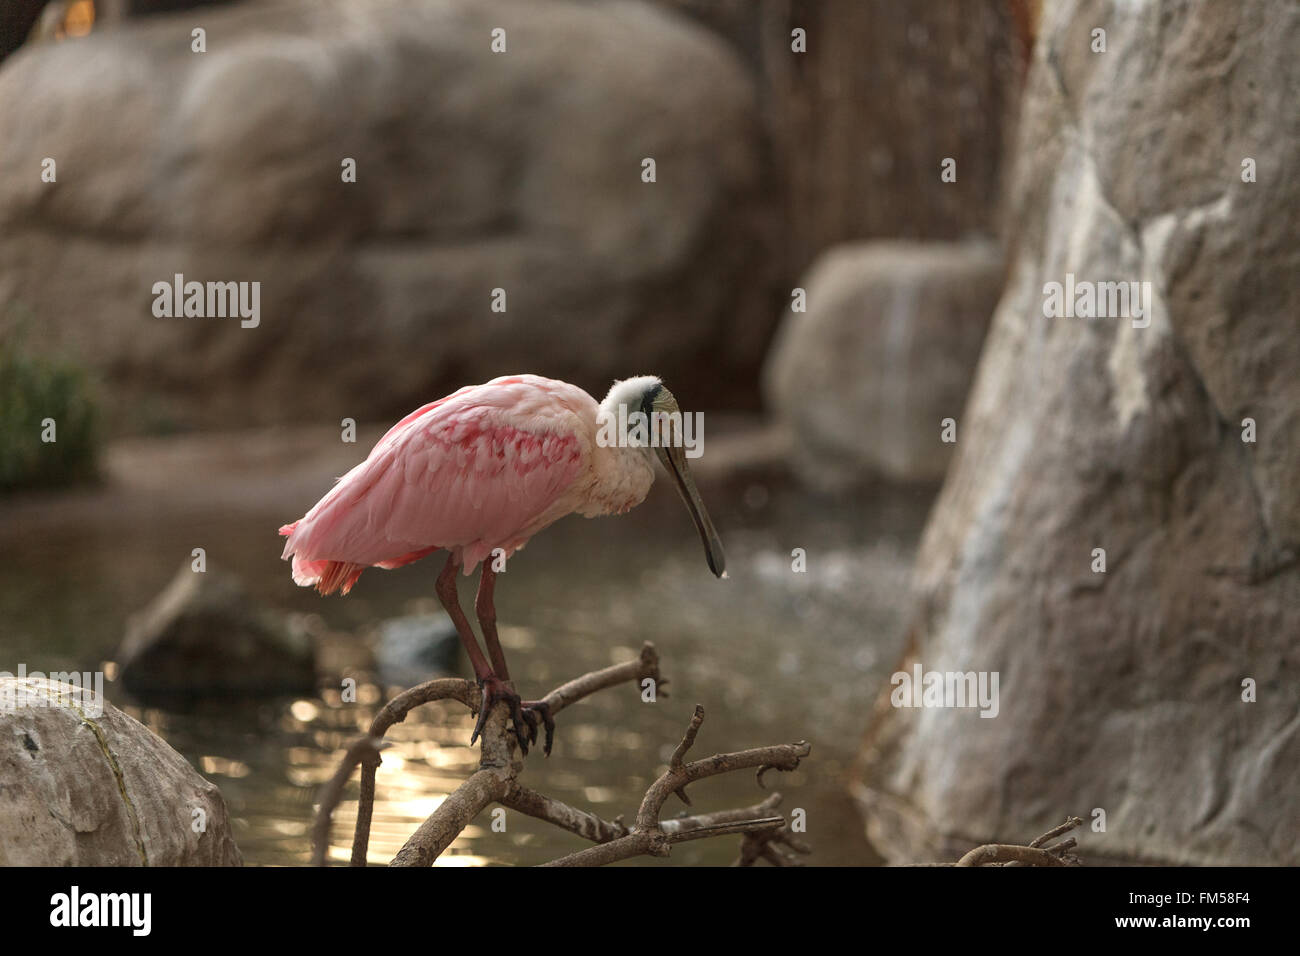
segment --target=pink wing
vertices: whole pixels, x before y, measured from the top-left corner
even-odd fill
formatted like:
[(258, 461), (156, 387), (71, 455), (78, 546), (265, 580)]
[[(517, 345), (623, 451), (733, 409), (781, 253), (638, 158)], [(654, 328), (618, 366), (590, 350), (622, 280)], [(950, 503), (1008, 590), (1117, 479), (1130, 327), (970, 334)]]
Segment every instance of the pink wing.
[(578, 434), (582, 419), (566, 401), (519, 377), (464, 389), (413, 412), (393, 427), (376, 445), (366, 460), (354, 468), (298, 522), (280, 529), (288, 537), (283, 557), (293, 557), (293, 579), (301, 585), (315, 585), (325, 594), (337, 589), (346, 594), (366, 566), (397, 567), (444, 547), (458, 555), (467, 575), (498, 546), (509, 556), (542, 526), (560, 516), (551, 512), (583, 467), (584, 449)]

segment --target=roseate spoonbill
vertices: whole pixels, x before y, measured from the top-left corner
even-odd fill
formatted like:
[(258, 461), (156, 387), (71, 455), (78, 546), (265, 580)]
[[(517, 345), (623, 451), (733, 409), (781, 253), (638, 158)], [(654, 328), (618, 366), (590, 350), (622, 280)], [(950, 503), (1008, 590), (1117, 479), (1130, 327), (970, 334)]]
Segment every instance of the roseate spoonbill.
[[(545, 728), (545, 753), (550, 754), (555, 723), (543, 701), (523, 701), (507, 684), (511, 679), (497, 635), (492, 557), (497, 550), (507, 559), (535, 534), (563, 516), (578, 513), (588, 517), (625, 512), (643, 501), (654, 479), (652, 453), (658, 455), (690, 512), (713, 574), (725, 578), (724, 550), (691, 476), (681, 440), (651, 444), (633, 431), (635, 423), (680, 413), (676, 399), (656, 376), (642, 376), (616, 382), (600, 405), (580, 387), (533, 375), (514, 375), (467, 387), (410, 413), (390, 429), (363, 461), (346, 474), (303, 518), (278, 530), (288, 538), (281, 557), (291, 559), (295, 583), (346, 595), (367, 567), (398, 568), (443, 548), (450, 553), (435, 588), (465, 647), (483, 696), (471, 744), (479, 737), (488, 713), (498, 700), (507, 702), (522, 753), (536, 740), (539, 716)], [(468, 575), (482, 562), (475, 608), (490, 659), (485, 659), (458, 599), (456, 568)]]

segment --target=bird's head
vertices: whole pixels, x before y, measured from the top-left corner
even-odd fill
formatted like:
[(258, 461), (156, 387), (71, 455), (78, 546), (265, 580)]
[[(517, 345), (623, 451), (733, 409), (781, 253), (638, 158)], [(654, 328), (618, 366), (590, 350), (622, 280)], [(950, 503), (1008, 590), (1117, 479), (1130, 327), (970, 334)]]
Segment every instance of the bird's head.
[(687, 508), (701, 538), (710, 570), (719, 578), (726, 578), (725, 555), (722, 544), (696, 487), (687, 462), (684, 417), (674, 396), (656, 376), (639, 376), (614, 383), (600, 407), (599, 420), (617, 435), (621, 446), (642, 448), (646, 455), (656, 455), (672, 480)]

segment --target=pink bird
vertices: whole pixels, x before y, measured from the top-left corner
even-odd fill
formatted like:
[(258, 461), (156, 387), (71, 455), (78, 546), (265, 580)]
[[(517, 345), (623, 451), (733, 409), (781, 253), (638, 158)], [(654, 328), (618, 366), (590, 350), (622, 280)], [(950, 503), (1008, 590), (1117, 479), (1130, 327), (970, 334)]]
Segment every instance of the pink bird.
[[(536, 533), (573, 512), (588, 517), (625, 512), (643, 501), (654, 479), (652, 456), (657, 454), (685, 502), (704, 545), (708, 565), (717, 577), (725, 577), (724, 550), (688, 470), (679, 404), (656, 376), (642, 376), (616, 382), (600, 405), (585, 391), (565, 382), (532, 375), (515, 375), (460, 389), (405, 416), (301, 519), (279, 529), (287, 538), (282, 557), (292, 560), (293, 580), (301, 586), (314, 586), (323, 594), (347, 594), (367, 567), (398, 568), (443, 548), (450, 553), (435, 587), (464, 644), (482, 691), (482, 703), (470, 745), (476, 741), (493, 704), (507, 702), (522, 753), (536, 740), (539, 716), (546, 730), (545, 753), (550, 754), (555, 724), (544, 701), (523, 701), (508, 685), (510, 676), (497, 634), (493, 597), (496, 572), (490, 558), (509, 558)], [(482, 562), (476, 610), (491, 663), (484, 656), (458, 600), (456, 569), (468, 575)]]

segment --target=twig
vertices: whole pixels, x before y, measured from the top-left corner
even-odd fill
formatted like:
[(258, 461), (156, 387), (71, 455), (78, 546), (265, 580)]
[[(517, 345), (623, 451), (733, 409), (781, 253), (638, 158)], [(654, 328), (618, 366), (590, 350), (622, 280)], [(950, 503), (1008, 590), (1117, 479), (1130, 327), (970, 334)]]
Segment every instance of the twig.
[[(411, 710), (420, 705), (437, 700), (454, 699), (466, 704), (473, 712), (477, 712), (478, 700), (474, 683), (466, 680), (448, 678), (428, 681), (404, 692), (384, 706), (373, 719), (367, 735), (352, 744), (338, 770), (322, 793), (321, 802), (313, 828), (313, 865), (325, 865), (325, 852), (333, 813), (352, 769), (359, 760), (348, 760), (354, 748), (361, 748), (359, 759), (362, 765), (361, 789), (351, 857), (351, 866), (365, 866), (373, 811), (376, 772), (381, 760), (378, 751), (384, 748), (383, 737), (391, 726), (404, 720)], [(368, 749), (365, 741), (373, 742)]]
[[(753, 866), (759, 859), (766, 859), (774, 865), (785, 866), (802, 866), (801, 862), (796, 855), (809, 855), (813, 851), (806, 843), (794, 836), (789, 824), (787, 822), (784, 827), (771, 831), (757, 831), (747, 834), (742, 841), (740, 856), (731, 865), (743, 867)], [(780, 794), (773, 794), (774, 806), (780, 802)]]
[(543, 698), (550, 708), (553, 715), (581, 699), (601, 690), (633, 679), (638, 685), (647, 678), (655, 680), (657, 696), (667, 696), (662, 689), (668, 682), (660, 677), (658, 654), (652, 642), (645, 642), (637, 660), (614, 665), (579, 677), (553, 690)]
[(454, 792), (445, 799), (428, 819), (421, 825), (393, 859), (391, 866), (429, 866), (439, 856), (482, 809), (504, 796), (509, 781), (498, 768), (484, 768), (475, 772)]
[(954, 864), (958, 867), (974, 867), (997, 863), (1019, 862), (1034, 866), (1060, 867), (1068, 865), (1056, 856), (1041, 849), (1016, 845), (990, 844), (974, 848)]
[(379, 751), (385, 744), (375, 737), (365, 736), (354, 741), (349, 747), (335, 773), (322, 789), (320, 797), (320, 807), (312, 828), (312, 865), (323, 866), (328, 848), (330, 824), (333, 812), (342, 798), (344, 788), (353, 770), (358, 763), (373, 761), (376, 766), (380, 760)]
[(457, 700), (469, 707), (472, 712), (477, 713), (479, 706), (479, 696), (475, 682), (456, 678), (444, 678), (429, 681), (403, 692), (384, 706), (373, 718), (369, 732), (372, 737), (382, 738), (391, 726), (404, 721), (409, 712), (418, 706), (434, 701), (448, 699)]
[(752, 834), (778, 831), (784, 827), (786, 822), (784, 817), (776, 816), (731, 823), (725, 823), (695, 828), (691, 830), (669, 835), (670, 843), (686, 842), (692, 840), (733, 833)]
[(1060, 867), (1078, 865), (1078, 858), (1065, 853), (1078, 844), (1073, 837), (1049, 847), (1043, 847), (1049, 841), (1083, 824), (1082, 818), (1071, 816), (1064, 823), (1053, 828), (1027, 845), (987, 844), (973, 849), (961, 857), (954, 865), (960, 867), (972, 867), (990, 865)]
[[(695, 780), (737, 770), (765, 766), (788, 771), (796, 769), (801, 759), (810, 753), (811, 747), (806, 741), (793, 744), (776, 745), (714, 756), (689, 763), (678, 763), (653, 783), (646, 793), (636, 818), (636, 830), (658, 829), (658, 818), (666, 798)], [(694, 731), (698, 731), (698, 722), (703, 722), (703, 708), (698, 704), (684, 743), (687, 749), (694, 740)]]
[(765, 800), (758, 804), (748, 807), (689, 816), (684, 814), (661, 822), (659, 827), (671, 837), (678, 833), (682, 833), (701, 828), (709, 828), (724, 824), (751, 821), (773, 816), (782, 799), (780, 793), (774, 793)]
[(672, 844), (695, 838), (691, 834), (699, 828), (714, 828), (727, 833), (775, 832), (785, 825), (782, 818), (768, 816), (746, 820), (713, 820), (690, 827), (665, 827), (658, 822), (663, 804), (671, 794), (681, 792), (687, 784), (700, 779), (736, 770), (765, 766), (786, 770), (794, 770), (812, 748), (805, 742), (756, 748), (735, 753), (721, 754), (688, 763), (683, 759), (693, 743), (704, 719), (703, 707), (698, 705), (682, 741), (673, 753), (668, 770), (647, 789), (637, 816), (633, 832), (610, 842), (565, 856), (544, 865), (549, 866), (599, 866), (640, 855), (667, 856)]
[(1075, 816), (1071, 816), (1062, 824), (1058, 825), (1039, 837), (1029, 843), (1028, 846), (1035, 848), (1043, 847), (1046, 843), (1067, 832), (1081, 826), (1084, 822), (1082, 818)]
[(577, 809), (513, 782), (499, 801), (502, 805), (532, 817), (546, 821), (595, 843), (606, 843), (627, 835), (629, 831), (620, 817), (611, 822), (586, 811)]

